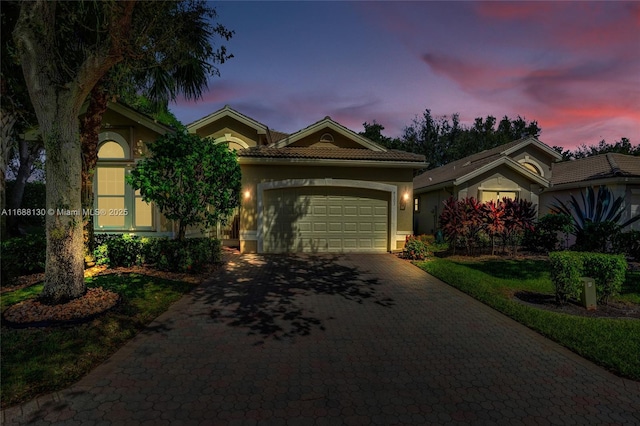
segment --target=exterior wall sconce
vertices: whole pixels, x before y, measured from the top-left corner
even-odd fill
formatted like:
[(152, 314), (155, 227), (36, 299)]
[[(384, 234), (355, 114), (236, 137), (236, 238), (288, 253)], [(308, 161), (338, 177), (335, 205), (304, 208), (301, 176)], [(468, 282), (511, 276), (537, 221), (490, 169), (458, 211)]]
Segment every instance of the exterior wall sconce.
[(410, 193), (406, 192), (402, 195), (400, 203), (400, 210), (405, 210), (406, 208), (407, 202), (409, 199), (409, 194)]
[(245, 190), (243, 194), (243, 196), (245, 200), (249, 200), (251, 198), (251, 194), (250, 190)]

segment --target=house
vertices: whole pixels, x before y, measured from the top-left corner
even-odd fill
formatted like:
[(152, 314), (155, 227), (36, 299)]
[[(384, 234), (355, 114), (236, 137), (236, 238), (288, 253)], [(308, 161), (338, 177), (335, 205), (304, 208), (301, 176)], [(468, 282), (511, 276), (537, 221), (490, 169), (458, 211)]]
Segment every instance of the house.
[(403, 247), (406, 236), (412, 234), (412, 213), (410, 202), (413, 196), (413, 170), (426, 167), (423, 156), (385, 148), (361, 136), (327, 117), (292, 134), (277, 132), (229, 107), (225, 107), (187, 126), (189, 131), (236, 149), (242, 173), (242, 203), (235, 218), (229, 222), (233, 226), (222, 231), (220, 236), (228, 243), (238, 242), (241, 252), (271, 253), (276, 252), (382, 252), (395, 250)]
[[(242, 173), (242, 203), (226, 226), (206, 231), (206, 235), (218, 236), (226, 244), (239, 246), (242, 252), (385, 252), (402, 248), (407, 235), (412, 234), (413, 214), (410, 203), (413, 196), (413, 170), (426, 167), (423, 156), (384, 148), (327, 117), (292, 134), (280, 133), (230, 107), (226, 106), (186, 126), (188, 131), (227, 145), (236, 152)], [(109, 104), (100, 138), (98, 169), (96, 175), (96, 208), (128, 208), (129, 214), (124, 217), (97, 217), (96, 232), (133, 232), (140, 235), (173, 235), (174, 225), (124, 183), (125, 172), (146, 152), (146, 144), (172, 130), (120, 104)], [(199, 230), (191, 229), (189, 234), (198, 236)]]
[[(538, 216), (550, 213), (556, 200), (568, 201), (572, 195), (578, 198), (586, 187), (596, 187), (606, 185), (614, 194), (625, 198), (625, 209), (622, 222), (640, 213), (640, 158), (632, 156), (613, 153), (562, 162), (560, 154), (534, 137), (526, 137), (464, 158), (435, 169), (427, 171), (414, 179), (414, 233), (419, 234), (433, 234), (438, 227), (438, 218), (442, 210), (443, 202), (451, 196), (460, 199), (471, 196), (482, 202), (505, 198), (518, 198), (527, 200), (538, 206)], [(640, 222), (636, 222), (627, 229), (638, 229)]]
[(540, 194), (551, 186), (552, 168), (555, 162), (562, 158), (560, 154), (534, 137), (526, 137), (464, 158), (426, 172), (414, 178), (414, 233), (419, 234), (434, 234), (438, 226), (438, 218), (442, 210), (443, 202), (452, 196), (458, 199), (473, 197), (483, 202), (500, 199), (505, 197), (526, 199), (536, 205), (540, 203)]
[[(622, 196), (625, 200), (625, 208), (620, 222), (624, 222), (640, 214), (640, 158), (633, 156), (614, 153), (608, 153), (595, 156), (553, 164), (551, 180), (551, 186), (540, 195), (540, 203), (539, 216), (548, 213), (557, 199), (567, 203), (572, 195), (580, 201), (580, 195), (587, 186), (595, 187), (604, 186), (608, 187), (615, 197)], [(628, 226), (625, 230), (640, 229), (640, 222), (636, 221)]]

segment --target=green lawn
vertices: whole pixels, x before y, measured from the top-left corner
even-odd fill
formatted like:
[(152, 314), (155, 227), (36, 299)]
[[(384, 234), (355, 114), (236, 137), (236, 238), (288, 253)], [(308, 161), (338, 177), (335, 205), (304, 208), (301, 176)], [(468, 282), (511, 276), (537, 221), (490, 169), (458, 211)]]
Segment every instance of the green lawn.
[[(595, 318), (575, 316), (538, 309), (511, 300), (510, 295), (520, 290), (553, 294), (553, 287), (549, 275), (549, 269), (547, 260), (519, 260), (457, 261), (437, 258), (432, 260), (415, 263), (421, 268), (445, 282), (469, 294), (475, 298), (583, 356), (622, 376), (640, 380), (640, 320), (626, 319)], [(640, 303), (640, 272), (627, 274), (622, 294), (617, 299), (634, 303)]]
[[(2, 408), (32, 399), (39, 394), (62, 389), (75, 382), (108, 357), (184, 294), (192, 288), (191, 284), (133, 274), (125, 275), (112, 274), (87, 279), (87, 285), (108, 289), (119, 293), (122, 300), (116, 308), (86, 324), (42, 329), (11, 329), (6, 327), (2, 328), (1, 381)], [(40, 284), (1, 295), (1, 309), (38, 294), (43, 285)]]

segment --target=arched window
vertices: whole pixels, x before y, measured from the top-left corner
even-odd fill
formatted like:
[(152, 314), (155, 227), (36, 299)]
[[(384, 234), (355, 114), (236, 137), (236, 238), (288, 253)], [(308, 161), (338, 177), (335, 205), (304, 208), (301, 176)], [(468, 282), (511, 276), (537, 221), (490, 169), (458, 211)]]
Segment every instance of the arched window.
[(531, 172), (540, 176), (544, 176), (544, 173), (542, 167), (534, 160), (527, 155), (525, 158), (518, 161), (522, 166)]
[(534, 165), (533, 164), (528, 162), (521, 163), (525, 168), (534, 173), (539, 175), (541, 174), (539, 169)]
[(324, 133), (320, 138), (320, 142), (329, 143), (334, 143), (334, 139), (332, 135), (329, 133)]
[(153, 209), (151, 205), (143, 201), (138, 190), (134, 191), (126, 182), (125, 177), (127, 170), (132, 164), (131, 153), (129, 145), (119, 133), (113, 132), (104, 132), (99, 135), (100, 144), (98, 151), (98, 162), (94, 179), (95, 195), (95, 206), (97, 213), (94, 217), (94, 229), (103, 231), (112, 230), (153, 230)]

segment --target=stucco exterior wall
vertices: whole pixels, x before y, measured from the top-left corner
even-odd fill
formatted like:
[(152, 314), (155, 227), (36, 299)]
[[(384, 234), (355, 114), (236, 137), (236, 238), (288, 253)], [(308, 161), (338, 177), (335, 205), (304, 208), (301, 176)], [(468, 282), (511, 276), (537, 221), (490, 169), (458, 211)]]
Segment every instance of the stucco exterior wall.
[(419, 210), (414, 213), (414, 232), (416, 235), (427, 234), (434, 234), (438, 228), (438, 218), (442, 210), (443, 202), (449, 198), (452, 194), (447, 189), (443, 188), (441, 189), (421, 194), (415, 196), (419, 198)]
[(223, 117), (223, 118), (197, 129), (196, 134), (201, 137), (209, 137), (215, 139), (230, 134), (246, 143), (249, 147), (257, 145), (264, 141), (265, 136), (260, 134), (253, 128), (230, 117)]
[(333, 145), (343, 148), (352, 148), (361, 149), (364, 147), (356, 142), (330, 129), (323, 129), (323, 130), (316, 132), (301, 139), (288, 146), (296, 147), (327, 146), (326, 144), (320, 142), (321, 137), (326, 133), (330, 134), (333, 138)]
[(548, 154), (539, 149), (534, 145), (529, 145), (509, 155), (512, 159), (518, 162), (524, 161), (529, 162), (539, 167), (542, 173), (543, 177), (549, 179), (551, 175), (551, 167), (553, 160)]
[(506, 166), (502, 165), (488, 172), (478, 176), (456, 187), (458, 200), (469, 196), (480, 200), (483, 191), (514, 191), (518, 193), (518, 197), (525, 200), (530, 201), (535, 204), (539, 204), (539, 196), (540, 186), (526, 178), (521, 174)]

